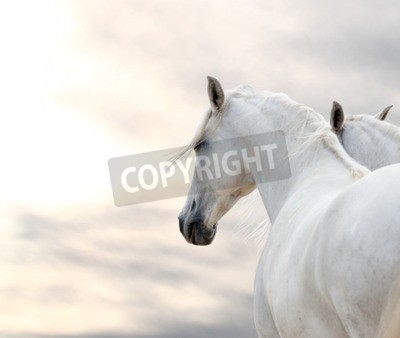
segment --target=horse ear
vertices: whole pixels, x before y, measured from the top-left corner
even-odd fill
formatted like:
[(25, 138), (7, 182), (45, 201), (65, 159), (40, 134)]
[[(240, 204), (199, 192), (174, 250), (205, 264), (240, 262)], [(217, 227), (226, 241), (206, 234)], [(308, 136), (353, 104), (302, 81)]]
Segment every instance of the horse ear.
[(382, 121), (386, 119), (388, 113), (393, 106), (391, 105), (382, 110), (382, 112), (381, 112), (375, 116), (377, 118)]
[(337, 102), (333, 100), (333, 105), (332, 105), (330, 122), (333, 130), (336, 134), (337, 133), (341, 130), (342, 130), (344, 122), (344, 117), (345, 117), (342, 106)]
[(224, 102), (225, 95), (221, 85), (218, 80), (210, 76), (207, 76), (208, 84), (208, 94), (213, 111), (219, 111), (222, 106)]

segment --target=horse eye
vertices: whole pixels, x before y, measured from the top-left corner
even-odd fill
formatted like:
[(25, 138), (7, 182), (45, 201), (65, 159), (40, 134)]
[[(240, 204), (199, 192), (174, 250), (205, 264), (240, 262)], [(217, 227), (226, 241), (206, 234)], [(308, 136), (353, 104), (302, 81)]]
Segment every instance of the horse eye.
[(194, 149), (196, 152), (200, 150), (201, 149), (206, 147), (206, 143), (204, 140), (199, 142), (194, 146)]

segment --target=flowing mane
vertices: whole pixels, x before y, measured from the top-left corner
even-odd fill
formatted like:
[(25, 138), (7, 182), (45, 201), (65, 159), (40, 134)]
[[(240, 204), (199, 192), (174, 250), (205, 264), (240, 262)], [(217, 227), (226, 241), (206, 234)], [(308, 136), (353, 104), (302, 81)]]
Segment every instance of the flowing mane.
[(246, 87), (246, 90), (235, 90), (228, 98), (242, 98), (254, 104), (260, 108), (263, 113), (267, 115), (270, 108), (279, 109), (284, 114), (286, 110), (298, 118), (293, 119), (288, 131), (289, 135), (293, 133), (298, 141), (294, 151), (288, 155), (291, 156), (301, 153), (310, 147), (318, 147), (322, 145), (331, 151), (337, 159), (349, 169), (354, 177), (361, 177), (370, 171), (358, 163), (349, 156), (341, 145), (336, 136), (332, 131), (330, 125), (323, 116), (311, 108), (303, 104), (296, 102), (284, 93), (273, 93), (266, 91), (261, 91), (255, 92)]
[[(318, 147), (322, 145), (332, 153), (345, 167), (351, 171), (353, 177), (361, 177), (370, 171), (369, 170), (350, 157), (340, 143), (340, 142), (336, 136), (332, 131), (330, 124), (326, 121), (324, 117), (311, 108), (304, 105), (295, 103), (293, 108), (298, 111), (296, 113), (299, 118), (296, 123), (293, 124), (291, 131), (295, 131), (298, 135), (297, 137), (299, 141), (296, 149), (299, 154), (310, 147)], [(296, 131), (300, 129), (300, 134)], [(308, 140), (305, 143), (304, 140)]]
[(210, 118), (212, 113), (210, 108), (204, 114), (200, 123), (196, 130), (195, 135), (189, 143), (175, 155), (174, 155), (170, 161), (174, 163), (180, 159), (188, 157), (191, 151), (198, 145), (202, 143), (206, 139), (208, 135), (206, 132), (206, 127)]
[[(308, 106), (296, 102), (283, 93), (273, 93), (269, 91), (255, 91), (251, 86), (245, 85), (240, 85), (234, 89), (226, 91), (226, 98), (217, 122), (212, 130), (207, 128), (210, 119), (212, 115), (211, 108), (206, 111), (198, 127), (194, 137), (187, 146), (174, 157), (173, 162), (188, 155), (195, 147), (205, 141), (208, 137), (218, 125), (224, 113), (224, 109), (228, 107), (232, 99), (242, 99), (260, 108), (261, 112), (267, 115), (270, 108), (278, 109), (283, 112), (288, 111), (297, 117), (290, 127), (289, 133), (295, 133), (296, 137), (299, 141), (295, 151), (296, 154), (301, 153), (310, 146), (319, 146), (321, 144), (331, 151), (337, 159), (341, 161), (352, 173), (353, 177), (362, 177), (368, 170), (349, 157), (341, 145), (336, 136), (331, 130), (331, 126), (326, 121), (323, 116)], [(294, 155), (293, 151), (290, 155)]]

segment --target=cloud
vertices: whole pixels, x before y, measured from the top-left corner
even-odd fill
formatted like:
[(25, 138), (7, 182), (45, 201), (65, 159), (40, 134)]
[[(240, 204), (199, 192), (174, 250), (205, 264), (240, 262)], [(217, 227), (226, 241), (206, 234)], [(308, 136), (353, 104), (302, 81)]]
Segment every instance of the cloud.
[(232, 322), (228, 324), (224, 323), (218, 324), (211, 326), (194, 325), (175, 329), (166, 329), (162, 332), (148, 335), (138, 335), (134, 333), (127, 333), (123, 334), (116, 332), (108, 332), (100, 333), (102, 332), (83, 334), (77, 334), (71, 335), (57, 334), (57, 336), (51, 335), (42, 335), (38, 336), (34, 335), (9, 335), (8, 338), (175, 338), (179, 337), (192, 338), (207, 338), (211, 337), (226, 338), (231, 338), (256, 337), (257, 335), (254, 327), (247, 322), (243, 323), (241, 318), (240, 322), (237, 318), (232, 318)]
[(115, 336), (127, 334), (131, 336), (166, 336), (181, 332), (190, 337), (202, 337), (202, 333), (223, 332), (226, 336), (230, 332), (254, 334), (254, 326), (252, 320), (252, 282), (258, 253), (222, 226), (219, 237), (213, 245), (207, 248), (198, 248), (187, 244), (179, 233), (175, 212), (159, 209), (153, 205), (107, 209), (95, 216), (80, 214), (73, 219), (63, 216), (58, 217), (28, 212), (21, 214), (15, 222), (14, 231), (2, 240), (7, 243), (7, 253), (1, 256), (3, 278), (0, 284), (1, 305), (5, 314), (0, 322), (0, 334), (24, 337), (17, 332), (44, 337), (49, 335), (96, 336), (93, 332), (101, 332)]
[(296, 99), (326, 114), (333, 99), (342, 100), (350, 111), (372, 113), (390, 103), (399, 104), (395, 89), (399, 83), (397, 71), (399, 49), (398, 44), (399, 20), (393, 9), (397, 4), (393, 2), (377, 8), (373, 3), (339, 1), (333, 5), (312, 0), (295, 7), (288, 1), (266, 5), (262, 2), (234, 3), (226, 1), (212, 2), (151, 1), (145, 3), (138, 1), (99, 2), (94, 9), (90, 2), (75, 3), (75, 9), (80, 25), (71, 42), (71, 48), (79, 51), (83, 56), (80, 67), (86, 67), (87, 83), (77, 82), (75, 87), (68, 88), (59, 94), (63, 102), (88, 113), (107, 124), (111, 133), (122, 135), (128, 140), (157, 145), (175, 145), (189, 140), (199, 116), (208, 105), (205, 93), (205, 76), (211, 74), (219, 77), (228, 88), (244, 82), (261, 89), (287, 92)]

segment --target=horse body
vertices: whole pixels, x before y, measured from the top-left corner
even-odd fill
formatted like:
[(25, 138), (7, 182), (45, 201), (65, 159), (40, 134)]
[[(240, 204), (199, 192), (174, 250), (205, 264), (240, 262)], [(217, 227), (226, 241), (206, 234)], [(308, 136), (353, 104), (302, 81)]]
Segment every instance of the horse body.
[[(319, 184), (314, 190), (310, 185), (295, 194), (285, 205), (274, 222), (258, 267), (255, 283), (255, 320), (260, 337), (375, 337), (388, 294), (394, 280), (400, 277), (400, 235), (398, 217), (400, 210), (400, 184), (393, 184), (392, 175), (399, 174), (400, 166), (381, 169), (349, 186), (344, 183), (333, 190), (327, 186), (325, 193)], [(309, 202), (299, 213), (301, 201)], [(380, 186), (381, 191), (371, 190), (376, 185)], [(382, 199), (383, 194), (389, 198)]]
[[(211, 105), (208, 140), (216, 140), (242, 136), (263, 131), (284, 130), (292, 175), (290, 179), (266, 183), (258, 183), (257, 177), (266, 174), (251, 167), (251, 173), (254, 180), (245, 187), (221, 194), (210, 186), (206, 192), (195, 188), (198, 182), (192, 181), (191, 194), (179, 218), (181, 230), (186, 240), (194, 244), (210, 244), (215, 234), (216, 221), (241, 197), (257, 187), (272, 223), (272, 227), (257, 269), (255, 284), (254, 311), (256, 327), (260, 337), (376, 337), (380, 321), (390, 321), (383, 316), (390, 289), (400, 280), (400, 184), (397, 179), (400, 175), (400, 165), (383, 168), (372, 173), (349, 157), (322, 117), (309, 108), (298, 104), (281, 94), (258, 94), (251, 91), (236, 90), (225, 99), (223, 90), (215, 79), (209, 79), (209, 94)], [(205, 149), (212, 154), (212, 144), (208, 143)]]

